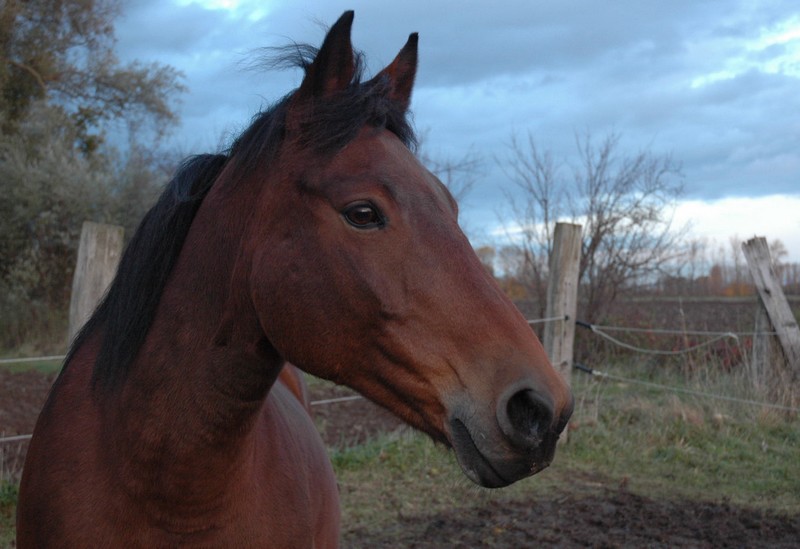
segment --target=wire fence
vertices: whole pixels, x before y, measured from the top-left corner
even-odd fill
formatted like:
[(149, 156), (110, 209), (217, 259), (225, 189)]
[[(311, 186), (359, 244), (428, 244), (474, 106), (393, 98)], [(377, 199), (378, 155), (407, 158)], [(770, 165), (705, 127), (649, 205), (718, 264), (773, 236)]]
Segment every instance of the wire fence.
[(0, 359), (0, 365), (13, 364), (31, 363), (38, 362), (47, 362), (61, 360), (65, 359), (65, 355), (52, 355), (50, 356), (30, 357), (14, 358), (10, 358)]
[[(733, 332), (692, 331), (668, 330), (662, 329), (654, 330), (609, 326), (602, 326), (576, 320), (576, 326), (586, 328), (601, 337), (620, 347), (639, 353), (669, 356), (675, 356), (685, 354), (712, 345), (718, 341), (725, 339), (731, 339), (738, 343), (740, 338)], [(691, 335), (699, 335), (709, 337), (707, 341), (676, 350), (668, 350), (645, 348), (625, 342), (607, 333), (612, 330), (639, 333), (686, 336)]]
[[(708, 346), (722, 339), (731, 339), (738, 343), (739, 337), (774, 336), (777, 332), (724, 332), (689, 330), (677, 330), (598, 325), (575, 319), (576, 326), (586, 329), (617, 346), (639, 353), (662, 355), (680, 355)], [(597, 379), (612, 380), (655, 389), (754, 406), (773, 409), (795, 413), (800, 412), (799, 408), (705, 392), (616, 375), (594, 369), (579, 363), (574, 363), (574, 369), (590, 375)], [(665, 335), (696, 336), (705, 336), (711, 338), (706, 341), (683, 349), (668, 351), (657, 349), (650, 349), (630, 344), (608, 334), (609, 331)], [(49, 356), (10, 358), (0, 359), (0, 365), (64, 360), (65, 355), (47, 355)], [(365, 399), (360, 395), (347, 396), (311, 401), (310, 406), (320, 406)], [(533, 325), (559, 321), (570, 321), (569, 317), (559, 316), (553, 317), (527, 320), (528, 325)], [(0, 437), (0, 443), (25, 442), (33, 436), (27, 434)]]
[(602, 380), (606, 379), (626, 383), (643, 386), (659, 390), (680, 393), (700, 397), (737, 403), (747, 405), (774, 409), (796, 413), (800, 412), (800, 408), (793, 407), (772, 403), (722, 395), (679, 387), (671, 386), (653, 382), (621, 376), (616, 375), (594, 369), (579, 363), (574, 363), (574, 369), (593, 376)]
[[(685, 354), (708, 347), (721, 340), (731, 340), (736, 346), (741, 344), (740, 337), (776, 336), (778, 332), (770, 331), (748, 331), (744, 332), (645, 328), (599, 325), (583, 321), (576, 320), (576, 326), (586, 329), (614, 345), (633, 352), (649, 355), (674, 356)], [(800, 408), (774, 403), (753, 400), (717, 394), (616, 375), (594, 369), (579, 363), (574, 363), (573, 368), (602, 380), (612, 380), (662, 391), (666, 391), (731, 402), (751, 406), (773, 409), (795, 413), (800, 412)], [(707, 337), (707, 340), (691, 345), (687, 344), (683, 349), (668, 350), (648, 348), (626, 342), (607, 333), (610, 331), (640, 334), (689, 337)]]

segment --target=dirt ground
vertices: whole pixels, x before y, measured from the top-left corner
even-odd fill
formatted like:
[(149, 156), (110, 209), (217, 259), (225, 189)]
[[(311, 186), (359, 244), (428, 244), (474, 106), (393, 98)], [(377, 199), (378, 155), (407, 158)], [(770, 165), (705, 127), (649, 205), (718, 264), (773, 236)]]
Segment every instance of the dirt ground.
[[(343, 546), (357, 548), (404, 547), (412, 548), (535, 547), (582, 547), (613, 548), (618, 547), (681, 548), (796, 548), (800, 547), (800, 516), (783, 516), (762, 511), (736, 507), (723, 502), (683, 501), (658, 501), (627, 492), (623, 487), (595, 495), (562, 493), (553, 499), (531, 499), (456, 510), (441, 514), (401, 517), (393, 527), (374, 531), (347, 530), (345, 525)], [(363, 400), (313, 407), (324, 438), (329, 445), (357, 444), (380, 432), (396, 429), (400, 423), (386, 412)], [(36, 372), (10, 373), (0, 368), (0, 436), (30, 433), (53, 378)], [(26, 443), (0, 443), (0, 480), (20, 474)], [(312, 399), (319, 400), (351, 394), (344, 388), (312, 389)]]

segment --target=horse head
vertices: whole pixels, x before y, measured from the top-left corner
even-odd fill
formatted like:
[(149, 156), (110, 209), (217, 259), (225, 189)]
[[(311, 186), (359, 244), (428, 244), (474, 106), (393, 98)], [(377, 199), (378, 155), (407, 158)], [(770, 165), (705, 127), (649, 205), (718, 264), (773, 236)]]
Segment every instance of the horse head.
[(503, 486), (541, 470), (551, 462), (558, 438), (572, 412), (572, 392), (551, 364), (532, 329), (483, 266), (459, 226), (457, 205), (445, 186), (417, 160), (409, 146), (414, 141), (406, 118), (417, 66), (417, 34), (412, 34), (394, 61), (370, 80), (360, 81), (359, 57), (349, 41), (353, 14), (348, 11), (332, 27), (314, 58), (305, 63), (305, 76), (299, 88), (283, 101), (283, 143), (273, 154), (268, 175), (256, 170), (246, 177), (270, 179), (261, 184), (243, 247), (249, 251), (238, 272), (264, 334), (279, 355), (310, 373), (352, 387), (442, 443), (452, 447), (465, 474), (476, 483), (491, 487)]

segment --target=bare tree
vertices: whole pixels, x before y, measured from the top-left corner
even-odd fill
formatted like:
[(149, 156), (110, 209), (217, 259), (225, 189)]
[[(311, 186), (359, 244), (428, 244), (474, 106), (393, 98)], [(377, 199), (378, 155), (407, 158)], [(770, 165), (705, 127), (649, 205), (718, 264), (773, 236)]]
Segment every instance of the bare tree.
[[(518, 193), (509, 195), (526, 260), (527, 273), (539, 294), (546, 287), (547, 263), (551, 249), (554, 224), (559, 220), (569, 220), (584, 226), (580, 270), (581, 300), (587, 320), (593, 321), (607, 313), (610, 306), (624, 288), (636, 282), (653, 278), (677, 260), (682, 252), (679, 244), (686, 228), (676, 230), (672, 227), (671, 210), (682, 191), (680, 170), (670, 156), (660, 156), (647, 151), (630, 154), (620, 153), (619, 134), (609, 134), (598, 144), (587, 134), (576, 135), (577, 163), (557, 162), (551, 153), (540, 151), (530, 133), (524, 145), (515, 136), (511, 141), (507, 161), (501, 164)], [(562, 167), (572, 165), (572, 180), (564, 180)]]
[(517, 257), (514, 274), (518, 282), (522, 284), (529, 295), (535, 297), (540, 316), (544, 315), (546, 304), (548, 260), (552, 250), (555, 223), (563, 209), (564, 199), (563, 189), (558, 180), (559, 167), (550, 151), (540, 151), (531, 134), (527, 134), (527, 141), (523, 143), (514, 133), (509, 144), (510, 158), (508, 162), (501, 163), (501, 167), (524, 198), (520, 200), (515, 199), (515, 194), (509, 191), (505, 193), (517, 226), (513, 228), (512, 240), (519, 242), (518, 246), (520, 253)]
[(424, 165), (445, 184), (457, 202), (461, 203), (474, 186), (482, 171), (483, 157), (472, 148), (459, 158), (454, 158), (440, 155), (436, 156), (432, 155), (424, 146), (427, 136), (427, 132), (422, 132), (418, 139), (417, 155), (420, 161)]
[(783, 282), (783, 275), (787, 268), (785, 260), (788, 256), (788, 252), (783, 242), (779, 239), (773, 239), (769, 244), (770, 255), (772, 259), (773, 267), (779, 279)]
[[(707, 238), (692, 238), (686, 245), (684, 249), (684, 263), (689, 292), (694, 295), (707, 293), (707, 285), (708, 275), (710, 268), (707, 258), (709, 244)], [(703, 278), (706, 282), (701, 289), (698, 284), (698, 278)]]

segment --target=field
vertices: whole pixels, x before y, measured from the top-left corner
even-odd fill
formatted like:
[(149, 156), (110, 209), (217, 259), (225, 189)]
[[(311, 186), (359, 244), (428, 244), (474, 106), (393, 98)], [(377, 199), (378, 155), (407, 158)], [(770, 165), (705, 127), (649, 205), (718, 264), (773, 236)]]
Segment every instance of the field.
[[(336, 469), (343, 505), (342, 547), (657, 547), (800, 547), (800, 420), (797, 413), (713, 398), (716, 394), (743, 400), (765, 400), (748, 386), (743, 372), (706, 353), (691, 358), (694, 370), (683, 368), (686, 357), (674, 362), (623, 356), (606, 349), (595, 355), (592, 366), (614, 375), (615, 379), (601, 379), (575, 371), (573, 381), (577, 407), (567, 443), (562, 444), (552, 466), (541, 474), (503, 490), (483, 490), (466, 481), (449, 452), (403, 426), (388, 413), (363, 400), (315, 406), (315, 418)], [(0, 425), (4, 434), (29, 433), (54, 374), (44, 369), (15, 372), (0, 369)], [(25, 444), (2, 444), (0, 503), (2, 510), (0, 545), (11, 546), (16, 480)], [(348, 390), (311, 378), (313, 400), (352, 394)], [(679, 388), (692, 393), (665, 391), (660, 385)], [(742, 324), (752, 315), (741, 312)], [(728, 322), (740, 315), (727, 313)]]

